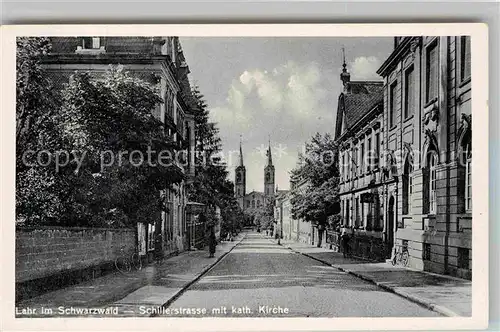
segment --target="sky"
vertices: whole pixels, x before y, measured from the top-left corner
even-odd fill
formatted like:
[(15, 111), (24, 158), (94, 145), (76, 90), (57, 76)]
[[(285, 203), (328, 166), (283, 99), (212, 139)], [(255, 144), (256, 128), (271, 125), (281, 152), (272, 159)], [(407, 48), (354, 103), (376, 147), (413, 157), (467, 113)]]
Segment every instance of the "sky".
[(334, 134), (337, 100), (342, 90), (342, 84), (339, 76), (342, 69), (342, 48), (344, 46), (347, 66), (353, 80), (383, 80), (375, 73), (393, 49), (393, 38), (281, 37), (277, 38), (259, 37), (181, 37), (180, 41), (190, 70), (190, 80), (199, 87), (209, 107), (211, 120), (217, 123), (223, 146), (223, 156), (228, 166), (230, 179), (234, 181), (234, 171), (239, 162), (239, 146), (241, 138), (246, 169), (246, 192), (264, 190), (264, 169), (267, 160), (265, 152), (270, 141), (275, 172), (275, 182), (279, 189), (289, 189), (289, 173), (297, 164), (298, 153), (303, 150), (305, 144), (316, 132)]

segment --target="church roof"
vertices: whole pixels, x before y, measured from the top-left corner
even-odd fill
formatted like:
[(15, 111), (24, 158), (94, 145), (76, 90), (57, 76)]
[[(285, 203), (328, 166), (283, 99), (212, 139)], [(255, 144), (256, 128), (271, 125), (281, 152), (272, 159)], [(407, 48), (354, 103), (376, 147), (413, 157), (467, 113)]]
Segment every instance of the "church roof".
[(253, 191), (249, 193), (244, 196), (247, 197), (252, 195), (255, 194), (259, 196), (264, 196), (264, 193), (263, 192)]

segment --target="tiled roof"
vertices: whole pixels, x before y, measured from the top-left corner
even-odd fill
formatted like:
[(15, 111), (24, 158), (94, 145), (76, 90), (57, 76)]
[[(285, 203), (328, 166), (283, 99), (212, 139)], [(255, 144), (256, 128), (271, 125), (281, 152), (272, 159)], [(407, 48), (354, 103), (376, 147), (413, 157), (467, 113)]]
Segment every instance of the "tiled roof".
[[(338, 109), (336, 130), (340, 131), (344, 120), (348, 130), (354, 125), (364, 116), (369, 112), (378, 104), (383, 103), (383, 82), (350, 82), (349, 84), (350, 92), (340, 95), (344, 98), (339, 98), (339, 102), (343, 101), (344, 105)], [(338, 137), (341, 133), (337, 132), (335, 136)]]

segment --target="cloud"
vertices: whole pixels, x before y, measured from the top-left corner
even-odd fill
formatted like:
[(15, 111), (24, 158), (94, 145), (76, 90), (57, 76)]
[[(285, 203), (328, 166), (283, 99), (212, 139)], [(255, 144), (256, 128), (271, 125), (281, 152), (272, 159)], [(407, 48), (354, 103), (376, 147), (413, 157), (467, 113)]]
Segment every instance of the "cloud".
[[(234, 79), (228, 89), (225, 100), (211, 109), (211, 116), (213, 121), (217, 122), (225, 150), (238, 150), (239, 135), (243, 134), (244, 157), (247, 170), (247, 190), (263, 190), (263, 169), (267, 159), (255, 150), (263, 144), (267, 147), (268, 138), (270, 134), (273, 150), (275, 145), (284, 144), (288, 147), (288, 152), (295, 152), (300, 144), (309, 139), (317, 131), (324, 131), (333, 128), (333, 106), (328, 104), (325, 99), (327, 92), (324, 79), (316, 63), (299, 64), (289, 61), (273, 68), (257, 68), (245, 70)], [(285, 188), (288, 188), (288, 171), (296, 165), (296, 153), (290, 153), (279, 157), (273, 156), (276, 169), (276, 183)], [(230, 176), (235, 176), (230, 164)]]
[(381, 62), (376, 56), (372, 56), (366, 57), (362, 56), (358, 57), (352, 62), (350, 67), (351, 77), (352, 80), (379, 80), (382, 78), (375, 72), (381, 67)]

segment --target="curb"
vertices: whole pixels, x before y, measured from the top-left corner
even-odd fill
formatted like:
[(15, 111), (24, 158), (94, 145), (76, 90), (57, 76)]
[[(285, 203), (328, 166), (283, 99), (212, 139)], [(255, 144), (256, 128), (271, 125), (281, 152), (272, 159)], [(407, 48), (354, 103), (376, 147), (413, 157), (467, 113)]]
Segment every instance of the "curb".
[[(165, 303), (161, 305), (162, 308), (166, 308), (169, 306), (185, 292), (189, 287), (195, 283), (200, 279), (220, 262), (224, 258), (240, 243), (241, 243), (246, 236), (245, 234), (238, 242), (235, 242), (235, 245), (216, 259), (213, 263), (210, 264), (206, 267), (193, 279), (184, 285), (172, 296)], [(160, 315), (157, 313), (153, 313), (148, 317), (156, 317)]]
[(462, 316), (453, 311), (440, 305), (434, 304), (421, 298), (403, 291), (399, 290), (394, 287), (386, 285), (382, 282), (378, 282), (373, 279), (366, 276), (360, 273), (355, 272), (341, 267), (337, 265), (331, 264), (321, 259), (312, 256), (306, 253), (303, 253), (295, 250), (290, 247), (286, 247), (295, 252), (322, 263), (354, 276), (371, 283), (385, 290), (395, 294), (408, 300), (415, 303), (425, 307), (442, 315), (450, 317), (460, 317)]

